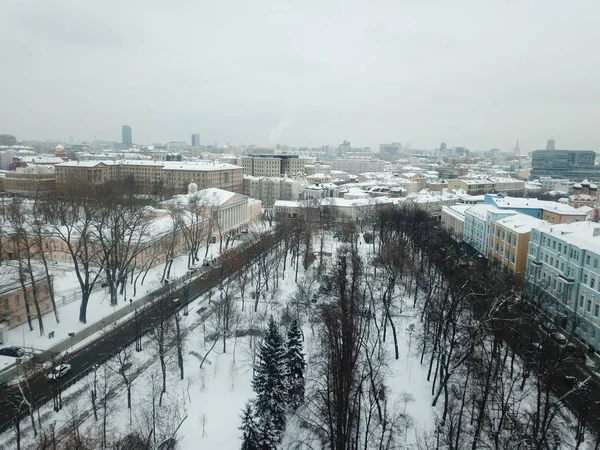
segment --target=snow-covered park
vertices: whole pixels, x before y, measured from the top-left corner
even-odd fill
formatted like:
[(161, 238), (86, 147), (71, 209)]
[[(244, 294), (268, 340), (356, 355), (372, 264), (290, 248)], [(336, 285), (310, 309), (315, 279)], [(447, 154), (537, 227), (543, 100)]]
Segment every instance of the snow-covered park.
[[(156, 330), (143, 337), (141, 352), (131, 347), (122, 351), (81, 381), (65, 390), (60, 411), (54, 412), (52, 403), (43, 407), (21, 425), (21, 448), (38, 448), (36, 443), (51, 436), (61, 445), (77, 443), (82, 448), (159, 448), (173, 438), (180, 449), (199, 448), (239, 449), (242, 444), (241, 416), (245, 406), (257, 398), (253, 384), (264, 331), (271, 316), (284, 337), (294, 317), (301, 322), (305, 358), (306, 402), (295, 409), (287, 407), (287, 425), (276, 446), (281, 449), (300, 449), (319, 448), (325, 437), (318, 431), (325, 426), (316, 419), (315, 409), (319, 407), (318, 393), (323, 383), (323, 329), (321, 311), (326, 310), (328, 277), (338, 267), (337, 254), (344, 244), (328, 232), (321, 243), (318, 238), (311, 244), (316, 257), (304, 267), (300, 257), (286, 261), (275, 251), (269, 253), (272, 264), (267, 270), (266, 261), (259, 258), (245, 271), (221, 282), (216, 288), (191, 302), (188, 315), (178, 314), (182, 349), (180, 362), (175, 334), (169, 334), (166, 351), (161, 350), (161, 341)], [(367, 448), (449, 448), (436, 441), (436, 430), (440, 430), (441, 400), (433, 407), (431, 401), (443, 392), (440, 379), (437, 386), (428, 381), (428, 357), (423, 361), (423, 332), (422, 309), (409, 291), (393, 287), (394, 302), (399, 306), (393, 311), (394, 338), (386, 327), (387, 339), (380, 340), (382, 330), (372, 333), (357, 357), (369, 367), (358, 372), (373, 378), (363, 399), (371, 405), (361, 414), (359, 430)], [(360, 233), (355, 248), (365, 272), (376, 273), (373, 249)], [(531, 375), (519, 400), (526, 405), (535, 401), (535, 377)], [(13, 430), (0, 435), (0, 449), (15, 448), (16, 437)], [(384, 294), (380, 285), (369, 285), (376, 279), (366, 276), (360, 290), (372, 289), (371, 298)], [(372, 446), (373, 435), (363, 428), (367, 423), (380, 430), (382, 446)], [(561, 410), (559, 424), (574, 424), (576, 419)], [(111, 309), (108, 298), (97, 292), (99, 308)], [(571, 437), (565, 435), (562, 448), (576, 448)], [(456, 373), (456, 383), (469, 383), (462, 373)], [(513, 368), (518, 372), (525, 369), (517, 357)], [(176, 273), (186, 269), (185, 260), (176, 264)], [(134, 441), (138, 442), (139, 447), (125, 447)], [(364, 361), (362, 351), (371, 352)], [(584, 441), (578, 448), (586, 449)], [(18, 329), (13, 336), (18, 339)]]

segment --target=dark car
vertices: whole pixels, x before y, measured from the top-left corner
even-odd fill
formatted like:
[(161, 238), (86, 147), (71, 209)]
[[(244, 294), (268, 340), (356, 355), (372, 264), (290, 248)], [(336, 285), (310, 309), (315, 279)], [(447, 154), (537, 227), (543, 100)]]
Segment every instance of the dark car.
[(17, 357), (22, 357), (25, 353), (23, 349), (18, 347), (3, 347), (5, 348), (0, 348), (0, 355), (4, 356)]
[(569, 343), (564, 347), (563, 351), (566, 356), (570, 359), (580, 362), (584, 362), (586, 361), (586, 357), (585, 352), (579, 349), (575, 344), (571, 343)]

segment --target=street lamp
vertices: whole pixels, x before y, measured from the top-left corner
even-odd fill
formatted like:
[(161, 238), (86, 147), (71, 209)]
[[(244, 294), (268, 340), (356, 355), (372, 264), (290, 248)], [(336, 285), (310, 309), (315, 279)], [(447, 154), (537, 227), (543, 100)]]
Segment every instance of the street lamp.
[(72, 350), (73, 344), (73, 339), (75, 335), (75, 332), (69, 332), (68, 335), (70, 338), (71, 342), (71, 346), (70, 346)]

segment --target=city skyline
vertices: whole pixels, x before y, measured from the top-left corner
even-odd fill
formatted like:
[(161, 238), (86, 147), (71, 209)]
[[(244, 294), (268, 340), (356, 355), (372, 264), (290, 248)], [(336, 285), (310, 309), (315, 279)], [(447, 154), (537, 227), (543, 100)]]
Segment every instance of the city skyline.
[[(441, 141), (474, 149), (512, 149), (517, 137), (524, 152), (540, 148), (552, 136), (565, 148), (599, 149), (600, 139), (594, 131), (599, 110), (600, 87), (595, 79), (600, 63), (594, 45), (600, 37), (594, 18), (600, 4), (584, 0), (568, 5), (556, 0), (538, 4), (485, 5), (475, 1), (435, 2), (428, 6), (399, 2), (362, 5), (351, 2), (343, 7), (333, 4), (272, 4), (268, 2), (202, 5), (192, 4), (166, 11), (159, 2), (91, 4), (62, 0), (48, 4), (33, 5), (9, 0), (0, 7), (6, 22), (0, 31), (2, 60), (22, 70), (5, 71), (0, 86), (2, 132), (22, 138), (32, 136), (78, 136), (80, 140), (118, 140), (121, 123), (131, 124), (137, 142), (189, 141), (190, 133), (200, 133), (204, 142), (264, 145), (282, 143), (294, 146), (336, 145), (346, 139), (358, 147), (376, 147), (383, 142), (411, 142), (415, 148), (435, 148)], [(211, 45), (194, 33), (197, 27), (221, 37)], [(167, 21), (172, 25), (170, 34), (156, 33)], [(220, 33), (225, 28), (236, 32)]]

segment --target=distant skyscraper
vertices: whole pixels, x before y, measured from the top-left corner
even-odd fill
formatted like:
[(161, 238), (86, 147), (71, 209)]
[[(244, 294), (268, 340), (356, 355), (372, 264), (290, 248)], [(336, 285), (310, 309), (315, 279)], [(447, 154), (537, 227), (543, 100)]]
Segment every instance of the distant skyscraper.
[(519, 141), (517, 138), (516, 144), (513, 150), (513, 153), (518, 154), (520, 153), (520, 148)]
[(546, 150), (555, 150), (555, 141), (554, 139), (551, 139), (547, 140)]
[(199, 133), (195, 133), (191, 135), (191, 143), (192, 147), (199, 147), (200, 145), (200, 135)]
[(131, 127), (128, 125), (123, 125), (122, 128), (122, 143), (128, 147), (132, 146), (132, 134)]

